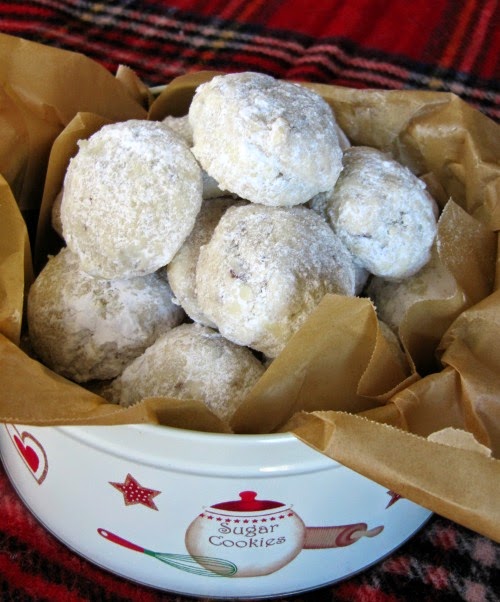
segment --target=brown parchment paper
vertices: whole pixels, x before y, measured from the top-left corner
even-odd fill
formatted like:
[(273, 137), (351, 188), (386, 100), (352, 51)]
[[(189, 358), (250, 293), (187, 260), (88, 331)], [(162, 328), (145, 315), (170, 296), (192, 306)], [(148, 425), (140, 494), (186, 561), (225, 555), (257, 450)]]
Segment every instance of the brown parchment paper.
[(74, 116), (77, 111), (91, 111), (115, 120), (144, 117), (146, 112), (125, 86), (110, 74), (107, 70), (81, 54), (61, 51), (57, 49), (32, 43), (16, 37), (0, 34), (0, 130), (3, 134), (0, 152), (0, 172), (7, 181), (21, 209), (33, 209), (38, 206), (46, 168), (46, 161), (53, 139)]
[[(456, 280), (455, 297), (408, 311), (402, 334), (407, 359), (403, 365), (381, 333), (374, 306), (368, 299), (327, 295), (279, 357), (270, 366), (242, 406), (231, 426), (237, 432), (291, 430), (313, 447), (408, 498), (500, 541), (500, 462), (471, 451), (427, 441), (427, 435), (449, 426), (469, 432), (499, 456), (500, 356), (497, 331), (500, 326), (500, 294), (493, 292), (497, 253), (496, 231), (499, 227), (500, 141), (498, 126), (450, 93), (355, 90), (311, 84), (335, 110), (339, 123), (354, 144), (367, 144), (389, 151), (425, 180), (442, 209), (438, 254)], [(199, 404), (151, 398), (125, 410), (107, 403), (99, 396), (55, 374), (30, 357), (19, 345), (26, 288), (31, 280), (29, 247), (21, 210), (30, 209), (40, 213), (36, 246), (36, 270), (43, 264), (45, 254), (62, 243), (50, 230), (50, 208), (63, 182), (65, 168), (78, 140), (104, 122), (144, 117), (151, 100), (130, 72), (115, 78), (83, 56), (0, 35), (1, 124), (7, 133), (0, 145), (0, 254), (0, 417), (2, 421), (44, 425), (67, 424), (120, 424), (146, 422), (227, 433), (228, 429)], [(173, 81), (150, 106), (149, 119), (185, 114), (196, 85), (214, 74), (200, 73)], [(426, 373), (429, 356), (439, 360), (435, 372)], [(418, 336), (424, 316), (427, 331)]]

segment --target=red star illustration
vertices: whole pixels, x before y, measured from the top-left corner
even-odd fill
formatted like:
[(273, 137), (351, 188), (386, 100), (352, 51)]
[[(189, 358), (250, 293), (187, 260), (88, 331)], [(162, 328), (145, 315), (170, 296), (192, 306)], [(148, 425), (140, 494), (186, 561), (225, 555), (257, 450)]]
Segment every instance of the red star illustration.
[(396, 493), (391, 490), (388, 490), (386, 493), (391, 496), (391, 498), (388, 503), (386, 507), (386, 509), (393, 505), (395, 503), (400, 499), (403, 497), (401, 495)]
[(127, 474), (124, 483), (110, 482), (111, 485), (120, 491), (123, 495), (125, 505), (130, 505), (141, 504), (151, 509), (158, 510), (152, 498), (162, 493), (159, 491), (143, 487), (139, 483), (131, 474)]

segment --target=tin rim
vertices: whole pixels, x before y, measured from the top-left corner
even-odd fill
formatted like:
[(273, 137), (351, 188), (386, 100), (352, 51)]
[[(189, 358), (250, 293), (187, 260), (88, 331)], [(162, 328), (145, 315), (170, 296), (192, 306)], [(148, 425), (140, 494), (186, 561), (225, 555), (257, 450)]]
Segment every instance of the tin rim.
[(97, 426), (61, 426), (41, 428), (52, 428), (61, 436), (115, 457), (160, 469), (189, 474), (237, 477), (268, 477), (280, 474), (301, 474), (343, 468), (341, 464), (303, 442), (290, 432), (267, 434), (237, 434), (202, 432), (160, 425), (133, 424), (129, 425)]

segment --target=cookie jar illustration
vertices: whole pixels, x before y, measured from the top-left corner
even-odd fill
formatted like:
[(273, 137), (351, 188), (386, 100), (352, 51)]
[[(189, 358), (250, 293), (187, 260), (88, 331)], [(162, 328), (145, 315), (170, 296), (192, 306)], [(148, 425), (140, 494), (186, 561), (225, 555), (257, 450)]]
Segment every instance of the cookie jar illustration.
[(213, 504), (192, 521), (186, 532), (185, 542), (188, 552), (203, 565), (204, 559), (214, 557), (234, 563), (237, 569), (232, 577), (249, 577), (266, 575), (277, 571), (289, 563), (303, 550), (343, 547), (353, 544), (363, 537), (374, 537), (384, 529), (382, 525), (368, 530), (366, 523), (358, 523), (346, 525), (312, 527), (306, 526), (301, 518), (293, 509), (291, 505), (277, 501), (258, 499), (255, 491), (244, 491), (239, 494), (240, 499)]

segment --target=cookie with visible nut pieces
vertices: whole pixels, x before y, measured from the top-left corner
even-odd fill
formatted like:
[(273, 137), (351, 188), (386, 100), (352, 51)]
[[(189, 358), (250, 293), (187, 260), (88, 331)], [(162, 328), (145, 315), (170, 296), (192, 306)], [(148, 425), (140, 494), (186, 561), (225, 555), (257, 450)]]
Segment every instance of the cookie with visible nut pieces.
[(221, 218), (210, 241), (200, 249), (196, 273), (198, 303), (204, 314), (214, 322), (225, 337), (241, 345), (245, 345), (262, 352), (269, 357), (276, 357), (289, 339), (327, 293), (354, 295), (355, 273), (352, 258), (341, 241), (321, 217), (307, 207), (270, 207), (251, 203), (244, 206), (230, 207)]
[(324, 208), (332, 227), (351, 252), (357, 264), (372, 274), (388, 280), (401, 280), (418, 272), (430, 259), (431, 248), (437, 232), (437, 205), (427, 191), (424, 182), (418, 178), (406, 167), (376, 149), (368, 147), (351, 147), (344, 152), (343, 163), (344, 168)]

